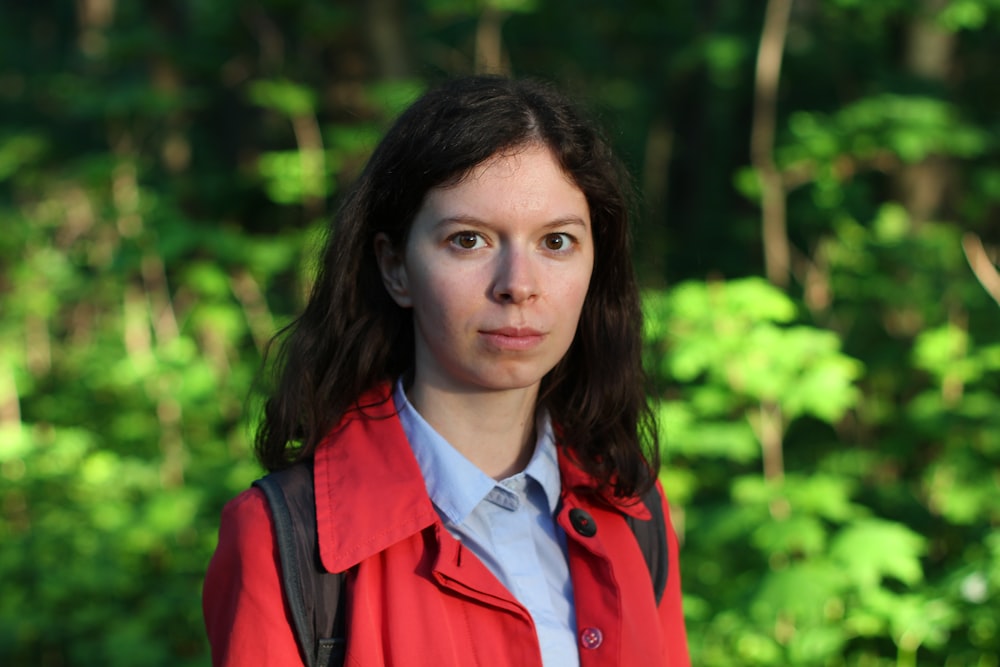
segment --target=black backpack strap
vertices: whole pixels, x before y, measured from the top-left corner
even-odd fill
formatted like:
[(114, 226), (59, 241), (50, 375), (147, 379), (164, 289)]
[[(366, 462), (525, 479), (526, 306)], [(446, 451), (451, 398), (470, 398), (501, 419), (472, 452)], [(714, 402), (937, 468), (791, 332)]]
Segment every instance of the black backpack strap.
[(258, 479), (253, 484), (265, 494), (271, 511), (281, 566), (282, 582), (303, 660), (307, 667), (337, 667), (344, 664), (346, 644), (346, 622), (343, 602), (344, 592), (344, 573), (328, 573), (322, 566), (319, 556), (315, 508), (315, 498), (311, 464), (301, 463)]
[(669, 566), (669, 557), (665, 521), (661, 494), (655, 485), (642, 496), (642, 501), (652, 516), (651, 520), (637, 519), (629, 515), (624, 515), (634, 535), (646, 561), (652, 581), (656, 602), (658, 606), (666, 588)]

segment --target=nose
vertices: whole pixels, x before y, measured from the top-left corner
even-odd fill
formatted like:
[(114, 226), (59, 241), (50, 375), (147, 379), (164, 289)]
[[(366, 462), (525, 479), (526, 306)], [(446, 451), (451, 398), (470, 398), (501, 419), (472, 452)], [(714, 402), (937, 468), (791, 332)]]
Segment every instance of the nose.
[(494, 298), (501, 302), (516, 303), (526, 302), (537, 296), (539, 291), (538, 278), (530, 253), (514, 248), (508, 248), (499, 255), (496, 274), (493, 287)]

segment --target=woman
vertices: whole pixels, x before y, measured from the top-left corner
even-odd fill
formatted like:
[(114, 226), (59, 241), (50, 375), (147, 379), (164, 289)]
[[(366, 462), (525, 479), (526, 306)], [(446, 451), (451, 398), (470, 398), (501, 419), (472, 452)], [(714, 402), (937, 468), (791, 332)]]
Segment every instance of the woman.
[[(312, 462), (320, 560), (328, 572), (346, 572), (347, 665), (688, 665), (675, 540), (667, 519), (670, 571), (662, 601), (657, 604), (647, 565), (625, 518), (650, 519), (638, 497), (655, 482), (658, 447), (645, 400), (640, 355), (641, 312), (628, 249), (628, 200), (623, 172), (604, 141), (565, 99), (541, 84), (475, 76), (451, 82), (423, 96), (397, 120), (377, 149), (334, 221), (310, 301), (281, 341), (277, 380), (256, 442), (259, 460), (269, 471)], [(262, 492), (251, 488), (226, 505), (218, 547), (205, 579), (204, 611), (215, 664), (303, 664), (282, 589), (271, 514)]]

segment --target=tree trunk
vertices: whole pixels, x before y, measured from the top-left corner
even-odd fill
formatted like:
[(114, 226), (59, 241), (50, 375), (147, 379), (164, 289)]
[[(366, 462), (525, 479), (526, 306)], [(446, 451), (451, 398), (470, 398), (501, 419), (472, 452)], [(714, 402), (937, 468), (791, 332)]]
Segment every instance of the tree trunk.
[(768, 0), (756, 66), (753, 122), (751, 132), (751, 160), (760, 181), (762, 193), (762, 236), (766, 275), (773, 284), (786, 288), (789, 279), (790, 251), (787, 233), (785, 191), (781, 175), (774, 161), (773, 152), (776, 131), (777, 95), (784, 47), (792, 0)]
[(409, 72), (406, 44), (404, 37), (403, 22), (398, 0), (365, 0), (367, 30), (370, 46), (377, 69), (377, 75), (384, 79), (400, 79), (406, 77)]
[(508, 73), (509, 67), (504, 54), (502, 38), (502, 27), (507, 15), (488, 2), (484, 7), (478, 21), (476, 33), (475, 62), (475, 72), (480, 73), (490, 73), (495, 74)]
[[(949, 0), (920, 0), (918, 15), (908, 27), (905, 60), (906, 69), (912, 73), (927, 80), (945, 84), (952, 69), (955, 46), (955, 35), (937, 23), (934, 18), (947, 4)], [(895, 185), (899, 200), (907, 210), (915, 226), (940, 214), (944, 206), (949, 185), (953, 181), (952, 166), (947, 159), (932, 156), (916, 164), (905, 165), (900, 169)]]

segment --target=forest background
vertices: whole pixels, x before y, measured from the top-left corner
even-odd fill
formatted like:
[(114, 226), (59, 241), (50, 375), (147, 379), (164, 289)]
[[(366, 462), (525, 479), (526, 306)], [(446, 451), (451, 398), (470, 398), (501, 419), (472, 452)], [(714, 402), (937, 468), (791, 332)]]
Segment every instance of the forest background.
[(683, 543), (682, 566), (691, 647), (695, 665), (978, 665), (1000, 665), (1000, 274), (1000, 0), (425, 0), (31, 1), (0, 4), (0, 663), (7, 665), (208, 665), (200, 614), (200, 588), (222, 504), (260, 474), (248, 444), (254, 416), (250, 390), (267, 339), (301, 307), (324, 223), (392, 117), (426, 86), (450, 75), (500, 70), (555, 81), (591, 107), (632, 169), (641, 199), (634, 243), (647, 312), (647, 357), (664, 439), (664, 481)]

